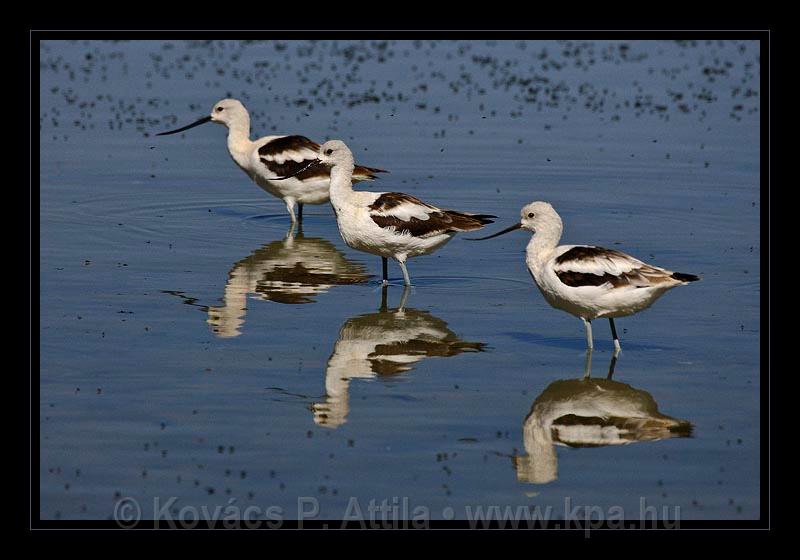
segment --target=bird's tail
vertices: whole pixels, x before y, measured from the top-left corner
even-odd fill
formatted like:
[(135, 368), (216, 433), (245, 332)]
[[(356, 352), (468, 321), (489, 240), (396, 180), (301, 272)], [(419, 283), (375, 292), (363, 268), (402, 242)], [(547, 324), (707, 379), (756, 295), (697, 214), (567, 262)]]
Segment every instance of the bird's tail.
[(377, 178), (377, 173), (388, 173), (388, 171), (381, 169), (377, 168), (373, 168), (357, 165), (356, 165), (354, 169), (353, 176), (353, 181), (373, 180)]
[(696, 275), (685, 273), (675, 272), (671, 274), (671, 278), (683, 282), (690, 282), (699, 281), (700, 277)]
[(478, 230), (484, 227), (485, 225), (493, 223), (496, 216), (484, 214), (475, 214), (448, 210), (444, 212), (452, 219), (453, 229), (459, 231), (471, 231)]

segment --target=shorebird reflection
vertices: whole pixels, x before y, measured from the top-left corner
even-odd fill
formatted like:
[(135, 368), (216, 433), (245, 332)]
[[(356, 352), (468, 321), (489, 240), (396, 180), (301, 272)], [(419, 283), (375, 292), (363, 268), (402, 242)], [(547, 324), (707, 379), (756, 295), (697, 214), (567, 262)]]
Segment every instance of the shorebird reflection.
[(247, 314), (247, 299), (252, 296), (262, 299), (287, 304), (299, 304), (314, 303), (314, 297), (326, 292), (333, 286), (366, 283), (369, 278), (366, 268), (361, 263), (350, 260), (327, 239), (303, 236), (302, 227), (294, 236), (294, 225), (285, 238), (268, 243), (234, 264), (229, 273), (221, 306), (199, 306), (194, 299), (179, 291), (166, 291), (183, 299), (187, 304), (194, 305), (207, 312), (207, 322), (212, 330), (218, 337), (229, 338), (239, 336)]
[[(552, 383), (536, 398), (523, 424), (523, 440), (526, 454), (513, 458), (518, 480), (527, 483), (545, 484), (557, 479), (558, 463), (555, 445), (577, 448), (624, 444), (690, 436), (692, 428), (690, 422), (661, 414), (656, 402), (650, 393), (611, 379), (616, 361), (615, 355), (606, 379), (589, 377), (587, 370), (582, 378), (559, 380)], [(587, 352), (587, 367), (591, 365), (591, 352)]]
[(396, 309), (387, 309), (387, 287), (383, 286), (380, 312), (357, 316), (347, 320), (342, 326), (333, 352), (328, 362), (326, 374), (326, 399), (312, 405), (315, 423), (324, 427), (336, 428), (346, 422), (349, 411), (349, 386), (352, 379), (396, 375), (412, 370), (415, 363), (429, 357), (452, 357), (464, 352), (481, 352), (485, 347), (484, 343), (463, 341), (447, 327), (447, 323), (427, 311), (405, 308), (410, 288), (406, 286), (403, 292), (400, 304)]
[(252, 293), (261, 299), (288, 304), (302, 304), (315, 302), (313, 297), (328, 291), (332, 286), (365, 283), (369, 277), (363, 265), (349, 260), (327, 239), (312, 237), (303, 237), (302, 227), (294, 237), (291, 228), (286, 238), (268, 243), (234, 265), (229, 273), (222, 305), (208, 308), (208, 322), (214, 333), (221, 337), (234, 337), (239, 335), (247, 309), (247, 299)]

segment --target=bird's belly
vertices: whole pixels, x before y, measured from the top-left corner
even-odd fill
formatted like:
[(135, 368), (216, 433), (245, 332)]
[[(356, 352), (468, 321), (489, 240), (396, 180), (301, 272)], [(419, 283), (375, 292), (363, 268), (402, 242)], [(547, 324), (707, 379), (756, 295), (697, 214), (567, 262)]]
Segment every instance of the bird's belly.
[(452, 236), (445, 234), (424, 238), (399, 233), (392, 229), (379, 227), (371, 218), (366, 208), (346, 209), (338, 210), (334, 207), (337, 218), (337, 222), (342, 239), (352, 248), (387, 258), (403, 258), (429, 254), (447, 243)]
[(627, 316), (637, 313), (649, 307), (668, 290), (652, 287), (630, 287), (616, 290), (611, 290), (605, 297), (603, 303), (603, 311), (597, 316), (612, 318)]
[(598, 316), (599, 311), (595, 306), (588, 303), (582, 298), (572, 297), (573, 294), (558, 292), (543, 286), (536, 284), (548, 304), (557, 309), (562, 310), (575, 316), (584, 318), (590, 320)]
[(654, 303), (667, 290), (648, 287), (632, 287), (614, 288), (607, 285), (595, 286), (572, 287), (544, 281), (537, 284), (545, 299), (552, 307), (565, 311), (575, 316), (590, 320), (598, 318), (612, 318), (628, 316), (644, 310)]
[(562, 283), (554, 273), (545, 272), (537, 276), (533, 270), (529, 269), (534, 282), (548, 304), (557, 309), (562, 310), (575, 316), (590, 320), (600, 316), (603, 311), (601, 304), (600, 292), (598, 287), (571, 287)]
[(293, 198), (297, 203), (308, 204), (323, 204), (329, 201), (329, 180), (304, 182), (295, 178), (291, 178), (280, 181), (270, 181), (260, 175), (256, 175), (254, 179), (258, 186), (272, 195), (282, 199), (287, 198)]

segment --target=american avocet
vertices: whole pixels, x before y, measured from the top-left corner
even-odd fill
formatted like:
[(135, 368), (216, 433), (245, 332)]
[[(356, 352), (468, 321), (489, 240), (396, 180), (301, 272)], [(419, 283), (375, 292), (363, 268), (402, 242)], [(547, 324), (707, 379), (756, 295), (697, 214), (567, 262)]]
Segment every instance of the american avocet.
[(335, 212), (340, 233), (344, 241), (352, 248), (382, 257), (384, 283), (388, 283), (387, 258), (394, 258), (402, 269), (405, 285), (411, 284), (405, 262), (408, 258), (430, 254), (444, 245), (458, 232), (477, 230), (492, 222), (495, 216), (439, 209), (407, 194), (395, 192), (362, 192), (352, 190), (352, 178), (354, 171), (354, 163), (352, 153), (345, 143), (339, 140), (331, 140), (321, 146), (317, 161), (309, 165), (309, 169), (324, 167), (330, 168), (330, 200)]
[[(184, 127), (158, 134), (158, 136), (175, 134), (209, 122), (224, 124), (228, 129), (227, 145), (231, 158), (257, 185), (267, 192), (283, 200), (293, 223), (302, 219), (303, 204), (323, 204), (329, 201), (329, 169), (322, 167), (306, 169), (308, 163), (316, 159), (320, 145), (301, 135), (265, 136), (254, 141), (250, 141), (250, 116), (243, 104), (235, 99), (223, 99), (215, 104), (210, 114)], [(376, 173), (384, 173), (384, 170), (356, 165), (351, 178), (353, 183), (376, 178)], [(278, 182), (273, 179), (287, 176), (292, 177)], [(297, 218), (294, 208), (298, 204)]]
[(523, 441), (526, 454), (514, 457), (513, 461), (519, 482), (544, 484), (556, 480), (558, 467), (555, 445), (577, 448), (616, 445), (691, 436), (692, 424), (686, 420), (673, 418), (659, 412), (657, 403), (649, 392), (609, 379), (585, 377), (581, 379), (569, 379), (554, 381), (536, 398), (523, 424)]
[(520, 222), (495, 234), (475, 240), (489, 239), (520, 228), (529, 230), (534, 234), (526, 249), (526, 262), (533, 279), (548, 303), (581, 319), (585, 326), (588, 349), (593, 349), (591, 321), (597, 318), (609, 318), (616, 353), (621, 349), (613, 318), (631, 315), (647, 308), (672, 287), (699, 280), (698, 276), (670, 271), (647, 264), (624, 253), (595, 246), (567, 245), (558, 246), (563, 230), (562, 219), (549, 203), (538, 201), (523, 207)]
[(328, 361), (325, 381), (326, 395), (325, 400), (312, 405), (315, 423), (324, 427), (336, 428), (346, 422), (349, 411), (349, 389), (351, 380), (394, 376), (412, 370), (417, 362), (430, 357), (451, 357), (467, 352), (481, 352), (485, 347), (484, 343), (464, 341), (448, 328), (447, 323), (424, 310), (405, 308), (410, 289), (405, 286), (398, 308), (389, 310), (387, 306), (387, 286), (383, 286), (380, 311), (350, 318), (342, 326), (332, 354)]

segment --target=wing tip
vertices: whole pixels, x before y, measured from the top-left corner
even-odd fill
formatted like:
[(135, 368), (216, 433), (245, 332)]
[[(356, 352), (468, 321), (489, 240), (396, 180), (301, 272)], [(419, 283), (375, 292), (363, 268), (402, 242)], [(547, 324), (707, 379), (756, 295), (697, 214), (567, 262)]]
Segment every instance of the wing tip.
[(498, 216), (486, 214), (474, 214), (470, 216), (479, 221), (481, 225), (485, 225), (492, 224), (497, 217)]
[(381, 169), (362, 166), (357, 165), (354, 169), (353, 176), (354, 180), (370, 180), (370, 181), (380, 178), (375, 174), (380, 173), (389, 173), (389, 171)]
[(454, 231), (463, 231), (461, 232), (475, 231), (481, 229), (486, 225), (494, 223), (494, 218), (497, 218), (497, 216), (486, 214), (476, 214), (452, 211), (443, 211), (453, 218), (457, 218), (458, 221), (453, 224), (455, 226)]
[(693, 282), (701, 280), (699, 276), (692, 274), (676, 272), (671, 273), (671, 278), (686, 283)]

